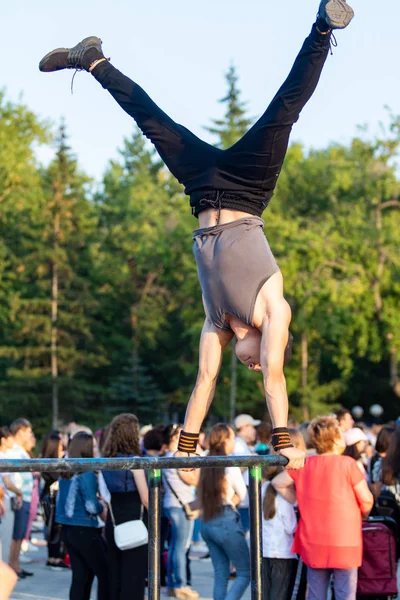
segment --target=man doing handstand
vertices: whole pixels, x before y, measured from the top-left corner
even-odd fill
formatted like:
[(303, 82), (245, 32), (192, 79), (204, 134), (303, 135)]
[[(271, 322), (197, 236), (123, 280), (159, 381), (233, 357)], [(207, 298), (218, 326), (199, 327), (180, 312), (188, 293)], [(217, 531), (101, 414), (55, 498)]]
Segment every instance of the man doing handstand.
[(194, 251), (206, 316), (201, 336), (198, 377), (189, 402), (177, 455), (195, 454), (200, 428), (213, 398), (224, 347), (236, 336), (236, 355), (249, 369), (263, 372), (265, 394), (273, 428), (272, 443), (276, 451), (287, 457), (291, 468), (300, 468), (304, 463), (304, 453), (292, 447), (287, 429), (288, 400), (283, 369), (285, 360), (290, 354), (289, 325), (292, 312), (283, 295), (283, 279), (263, 232), (264, 223), (260, 217), (272, 197), (287, 149), (290, 132), (302, 109), (315, 90), (330, 47), (331, 29), (346, 27), (353, 17), (353, 11), (344, 0), (321, 0), (317, 20), (303, 45), (286, 80), (262, 116), (239, 141), (227, 150), (218, 149), (201, 140), (183, 126), (176, 123), (154, 103), (141, 87), (117, 70), (103, 55), (100, 38), (88, 37), (71, 49), (59, 48), (49, 53), (40, 61), (40, 71), (50, 72), (68, 68), (83, 69), (91, 73), (129, 115), (133, 117), (145, 136), (149, 138), (173, 175), (184, 185), (193, 213), (199, 220), (200, 228), (194, 231)]

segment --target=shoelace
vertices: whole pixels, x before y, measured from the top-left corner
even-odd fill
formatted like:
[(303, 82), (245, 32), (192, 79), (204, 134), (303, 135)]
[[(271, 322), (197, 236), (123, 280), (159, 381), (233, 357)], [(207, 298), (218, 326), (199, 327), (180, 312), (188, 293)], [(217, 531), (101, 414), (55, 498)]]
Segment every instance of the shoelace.
[[(77, 73), (77, 72), (85, 70), (83, 67), (79, 67), (75, 66), (75, 70), (73, 76), (72, 75), (71, 86), (71, 93), (73, 96), (73, 86), (75, 77)], [(107, 61), (110, 61), (110, 58), (106, 58)], [(74, 68), (72, 65), (71, 68)]]
[(338, 45), (336, 38), (333, 32), (332, 31), (329, 43), (330, 45), (330, 54), (333, 55), (333, 48), (336, 48)]

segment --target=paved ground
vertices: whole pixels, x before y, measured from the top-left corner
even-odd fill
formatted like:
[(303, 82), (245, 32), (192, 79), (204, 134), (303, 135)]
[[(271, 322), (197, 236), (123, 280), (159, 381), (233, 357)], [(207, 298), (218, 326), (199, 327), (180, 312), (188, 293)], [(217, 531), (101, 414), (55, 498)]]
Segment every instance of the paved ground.
[[(71, 574), (69, 571), (65, 572), (54, 572), (45, 566), (46, 560), (46, 548), (38, 545), (39, 551), (30, 553), (26, 555), (34, 562), (21, 566), (24, 568), (35, 573), (33, 577), (28, 578), (24, 580), (19, 580), (12, 596), (12, 600), (68, 600), (68, 596)], [(197, 590), (200, 594), (202, 599), (212, 600), (213, 571), (210, 559), (200, 560), (198, 556), (203, 553), (200, 549), (193, 552), (192, 566), (193, 588)], [(243, 600), (250, 600), (250, 586), (243, 598)], [(92, 599), (95, 600), (96, 596), (95, 590), (93, 590)], [(166, 599), (166, 591), (163, 587), (162, 594)]]

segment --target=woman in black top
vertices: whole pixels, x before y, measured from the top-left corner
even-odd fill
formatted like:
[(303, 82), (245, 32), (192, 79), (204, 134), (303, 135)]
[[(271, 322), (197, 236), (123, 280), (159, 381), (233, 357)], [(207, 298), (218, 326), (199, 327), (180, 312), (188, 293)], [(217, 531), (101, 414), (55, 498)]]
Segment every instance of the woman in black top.
[[(61, 535), (62, 525), (55, 523), (55, 510), (58, 485), (54, 485), (58, 482), (59, 474), (55, 472), (42, 472), (41, 477), (43, 484), (40, 495), (40, 501), (42, 506), (46, 528), (46, 536), (48, 552), (48, 559), (46, 565), (53, 570), (60, 571), (69, 567), (63, 560), (63, 555)], [(52, 431), (46, 435), (42, 443), (40, 454), (40, 458), (47, 458), (58, 459), (63, 457), (64, 453), (60, 433), (57, 431)]]
[[(119, 550), (114, 541), (114, 528), (109, 509), (106, 524), (106, 536), (111, 576), (111, 600), (143, 600), (145, 589), (145, 581), (147, 574), (147, 545), (123, 551)], [(142, 511), (148, 507), (148, 489), (144, 471), (140, 470), (130, 471), (104, 471), (103, 476), (111, 496), (110, 504), (117, 525), (129, 521), (141, 518)], [(132, 414), (121, 414), (113, 419), (109, 427), (103, 451), (103, 457), (137, 456), (141, 454), (139, 442), (139, 425), (137, 417)]]

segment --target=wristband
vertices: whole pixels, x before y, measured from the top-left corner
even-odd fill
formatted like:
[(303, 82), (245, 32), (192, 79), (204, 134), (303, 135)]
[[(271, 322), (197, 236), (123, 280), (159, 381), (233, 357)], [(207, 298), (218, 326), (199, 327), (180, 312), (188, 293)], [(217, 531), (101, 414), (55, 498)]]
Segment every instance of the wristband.
[(279, 451), (288, 448), (293, 447), (293, 444), (291, 442), (289, 433), (287, 427), (279, 427), (281, 428), (276, 428), (272, 430), (272, 445), (275, 451)]
[(199, 434), (193, 433), (188, 433), (182, 430), (180, 434), (178, 445), (178, 451), (190, 453), (196, 453), (198, 441), (199, 441)]

